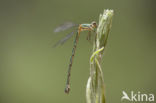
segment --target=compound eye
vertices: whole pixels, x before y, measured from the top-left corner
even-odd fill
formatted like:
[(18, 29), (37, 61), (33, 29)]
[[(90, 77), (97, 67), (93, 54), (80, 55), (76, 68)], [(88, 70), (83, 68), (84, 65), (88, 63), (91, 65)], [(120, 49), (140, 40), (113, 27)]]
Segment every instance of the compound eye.
[(97, 23), (93, 21), (92, 24), (94, 27), (97, 27)]

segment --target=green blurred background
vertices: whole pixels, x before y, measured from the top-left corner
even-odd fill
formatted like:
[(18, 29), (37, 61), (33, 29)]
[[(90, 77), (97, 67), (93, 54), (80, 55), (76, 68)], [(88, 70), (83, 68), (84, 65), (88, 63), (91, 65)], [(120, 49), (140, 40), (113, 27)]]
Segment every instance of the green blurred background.
[(54, 28), (66, 21), (72, 21), (76, 23), (89, 23), (92, 21), (98, 21), (99, 15), (105, 9), (113, 9), (115, 14), (113, 18), (113, 23), (110, 35), (108, 40), (108, 44), (104, 54), (102, 65), (105, 83), (106, 103), (129, 103), (125, 101), (121, 102), (122, 92), (123, 90), (129, 93), (133, 90), (134, 92), (149, 93), (156, 94), (156, 83), (155, 79), (156, 67), (156, 19), (156, 9), (154, 0), (6, 0), (4, 1), (0, 0), (0, 44), (1, 48), (0, 53), (1, 60), (0, 71), (0, 103), (78, 103), (85, 103), (85, 93), (87, 81), (89, 74), (89, 59), (92, 52), (92, 45), (86, 39), (87, 32), (82, 33), (78, 45), (72, 69), (71, 87), (71, 91), (69, 95), (64, 93), (67, 71), (73, 45), (74, 36), (62, 46), (56, 48), (52, 48), (52, 45), (65, 36), (70, 30), (56, 34), (53, 33)]

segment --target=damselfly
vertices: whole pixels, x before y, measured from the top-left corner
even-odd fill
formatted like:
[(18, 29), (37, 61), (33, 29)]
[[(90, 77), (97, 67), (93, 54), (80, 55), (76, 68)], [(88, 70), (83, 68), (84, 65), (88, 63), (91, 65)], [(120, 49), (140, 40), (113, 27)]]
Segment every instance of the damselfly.
[[(90, 40), (91, 32), (92, 31), (96, 32), (95, 31), (97, 27), (97, 23), (93, 21), (91, 24), (80, 24), (78, 25), (71, 22), (67, 22), (61, 25), (54, 30), (54, 32), (58, 32), (66, 30), (72, 27), (77, 27), (76, 31), (76, 35), (73, 48), (72, 50), (72, 54), (70, 60), (68, 71), (67, 80), (65, 89), (65, 93), (69, 93), (70, 89), (70, 81), (71, 69), (75, 53), (77, 42), (78, 44), (78, 41), (80, 34), (81, 31), (88, 31), (87, 41), (88, 40)], [(54, 47), (60, 44), (62, 44), (70, 38), (74, 34), (74, 30), (73, 32), (69, 33), (66, 37), (57, 42), (54, 46)]]

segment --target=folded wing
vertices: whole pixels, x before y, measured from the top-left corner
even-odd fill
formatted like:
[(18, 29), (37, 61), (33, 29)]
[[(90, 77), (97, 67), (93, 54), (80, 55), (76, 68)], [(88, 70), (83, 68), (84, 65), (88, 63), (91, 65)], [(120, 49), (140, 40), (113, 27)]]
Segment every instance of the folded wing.
[(60, 44), (61, 45), (65, 43), (69, 38), (71, 38), (75, 31), (72, 32), (67, 35), (62, 39), (57, 42), (53, 47), (55, 47), (59, 45)]
[(54, 32), (60, 32), (71, 28), (74, 27), (78, 26), (78, 24), (75, 24), (71, 22), (66, 22), (62, 24), (55, 29), (54, 28)]

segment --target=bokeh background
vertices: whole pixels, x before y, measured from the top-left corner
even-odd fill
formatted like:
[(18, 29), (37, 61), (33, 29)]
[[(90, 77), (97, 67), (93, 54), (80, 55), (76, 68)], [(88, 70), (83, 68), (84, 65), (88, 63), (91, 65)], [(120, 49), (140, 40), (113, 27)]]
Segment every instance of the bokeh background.
[(115, 14), (113, 18), (113, 23), (107, 46), (104, 55), (102, 65), (104, 76), (106, 99), (106, 103), (130, 103), (126, 101), (121, 102), (122, 92), (123, 90), (130, 94), (130, 91), (145, 93), (152, 93), (156, 95), (156, 83), (155, 79), (156, 67), (156, 11), (155, 0), (1, 0), (0, 3), (0, 59), (1, 63), (0, 68), (0, 103), (78, 103), (86, 103), (85, 96), (86, 85), (89, 74), (89, 59), (92, 52), (92, 45), (86, 39), (87, 32), (83, 32), (81, 35), (76, 52), (72, 69), (71, 87), (71, 91), (68, 95), (64, 93), (67, 71), (73, 45), (74, 36), (62, 46), (52, 48), (53, 45), (71, 31), (71, 30), (55, 34), (53, 32), (54, 28), (66, 21), (71, 21), (77, 23), (89, 23), (92, 21), (98, 21), (99, 15), (105, 9), (113, 9)]

